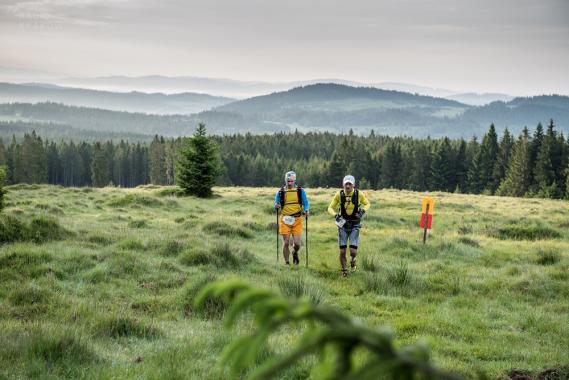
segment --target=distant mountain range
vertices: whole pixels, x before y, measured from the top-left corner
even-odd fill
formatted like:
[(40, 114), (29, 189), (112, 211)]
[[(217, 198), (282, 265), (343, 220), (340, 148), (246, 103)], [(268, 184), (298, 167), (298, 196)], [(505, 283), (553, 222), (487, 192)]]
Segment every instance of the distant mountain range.
[(514, 99), (507, 102), (499, 101), (482, 106), (470, 106), (454, 100), (367, 87), (355, 87), (329, 83), (303, 86), (289, 90), (222, 104), (210, 110), (188, 115), (150, 115), (81, 107), (72, 107), (54, 103), (26, 104), (0, 104), (0, 120), (10, 121), (43, 122), (59, 123), (76, 128), (117, 133), (122, 132), (146, 135), (157, 134), (168, 136), (179, 136), (191, 134), (198, 122), (205, 122), (210, 133), (224, 134), (235, 133), (272, 133), (280, 131), (327, 131), (342, 133), (352, 129), (357, 133), (366, 134), (373, 130), (378, 134), (439, 137), (443, 136), (468, 138), (474, 135), (481, 136), (493, 122), (499, 131), (507, 127), (516, 134), (525, 126), (533, 129), (538, 122), (547, 123), (551, 118), (555, 120), (559, 130), (569, 132), (569, 97), (556, 95)]
[(482, 105), (498, 100), (507, 101), (513, 99), (513, 96), (502, 94), (484, 94), (466, 93), (453, 90), (393, 82), (366, 83), (334, 78), (324, 78), (302, 81), (278, 82), (246, 81), (218, 78), (209, 78), (185, 76), (173, 77), (155, 75), (151, 76), (130, 77), (126, 76), (114, 76), (87, 78), (66, 78), (58, 79), (55, 83), (68, 86), (97, 89), (111, 91), (132, 91), (172, 93), (185, 92), (195, 92), (241, 99), (289, 90), (298, 87), (321, 83), (333, 83), (356, 87), (367, 87), (404, 92), (415, 94), (438, 97), (446, 97), (452, 100), (457, 100), (468, 105)]
[(55, 85), (34, 83), (26, 84), (20, 84), (0, 83), (0, 103), (18, 102), (25, 103), (53, 102), (67, 105), (100, 108), (109, 110), (155, 114), (190, 114), (199, 112), (232, 102), (234, 99), (197, 93), (185, 93), (173, 94), (130, 92), (126, 93), (118, 92), (101, 91), (86, 89), (63, 87)]

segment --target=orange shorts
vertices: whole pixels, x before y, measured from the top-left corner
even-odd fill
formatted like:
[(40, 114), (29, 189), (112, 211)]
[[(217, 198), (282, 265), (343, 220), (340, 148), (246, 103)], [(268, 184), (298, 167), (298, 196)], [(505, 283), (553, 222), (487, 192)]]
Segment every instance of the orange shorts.
[(281, 216), (279, 220), (279, 234), (284, 235), (290, 235), (297, 236), (302, 235), (302, 216), (296, 217), (293, 225), (289, 225), (285, 224), (283, 220), (284, 216)]

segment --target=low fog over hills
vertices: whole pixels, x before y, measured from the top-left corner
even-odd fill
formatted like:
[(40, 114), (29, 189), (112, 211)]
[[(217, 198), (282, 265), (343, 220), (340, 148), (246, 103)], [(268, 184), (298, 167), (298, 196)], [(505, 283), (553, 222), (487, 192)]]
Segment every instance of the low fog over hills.
[(128, 92), (115, 92), (63, 87), (46, 84), (20, 84), (0, 83), (0, 103), (20, 102), (24, 103), (53, 102), (67, 105), (99, 108), (118, 111), (139, 112), (153, 114), (190, 114), (199, 112), (228, 103), (235, 99), (214, 96), (198, 93), (181, 93), (175, 94)]
[[(0, 104), (0, 120), (7, 122), (25, 122), (26, 131), (38, 123), (51, 123), (51, 135), (55, 134), (53, 123), (81, 130), (145, 135), (160, 134), (167, 136), (181, 136), (191, 134), (198, 122), (205, 122), (210, 133), (223, 134), (246, 133), (269, 133), (295, 131), (324, 131), (344, 133), (351, 129), (357, 134), (368, 134), (373, 130), (377, 134), (439, 137), (443, 136), (468, 138), (474, 135), (481, 136), (487, 129), (490, 123), (495, 123), (498, 131), (507, 127), (516, 134), (525, 126), (532, 128), (539, 122), (546, 123), (553, 118), (561, 131), (569, 132), (569, 97), (558, 95), (516, 98), (508, 102), (497, 101), (484, 106), (472, 106), (448, 99), (366, 87), (355, 87), (329, 83), (303, 86), (289, 90), (232, 102), (228, 99), (219, 99), (222, 104), (210, 110), (191, 114), (155, 115), (65, 105), (51, 101), (37, 104), (24, 103)], [(153, 95), (136, 93), (122, 94), (87, 91), (79, 94), (109, 94), (110, 98), (124, 96), (131, 101), (130, 106), (149, 110)], [(179, 98), (158, 94), (158, 99), (170, 100)], [(45, 91), (62, 89), (49, 87), (40, 87)]]

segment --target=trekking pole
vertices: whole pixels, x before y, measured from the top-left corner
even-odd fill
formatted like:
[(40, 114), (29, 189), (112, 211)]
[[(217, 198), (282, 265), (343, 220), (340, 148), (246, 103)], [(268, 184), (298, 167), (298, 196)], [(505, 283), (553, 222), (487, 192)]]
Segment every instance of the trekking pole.
[(306, 213), (305, 214), (305, 230), (306, 248), (306, 267), (308, 268), (308, 231), (308, 217)]
[(278, 265), (279, 253), (279, 214), (279, 210), (277, 207), (276, 212), (276, 262)]

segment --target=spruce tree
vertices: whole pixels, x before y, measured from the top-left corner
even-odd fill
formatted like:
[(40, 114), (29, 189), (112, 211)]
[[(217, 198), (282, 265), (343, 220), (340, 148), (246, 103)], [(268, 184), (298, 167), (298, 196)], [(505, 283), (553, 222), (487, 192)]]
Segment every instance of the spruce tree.
[(399, 144), (393, 143), (389, 143), (387, 146), (383, 155), (382, 162), (380, 180), (380, 188), (400, 188), (401, 160), (401, 148)]
[(565, 172), (566, 174), (566, 188), (565, 195), (566, 199), (569, 199), (569, 165), (568, 165)]
[(153, 184), (162, 185), (166, 185), (166, 155), (164, 139), (160, 138), (156, 135), (151, 143), (149, 147), (149, 170), (150, 182)]
[(431, 189), (445, 191), (449, 192), (454, 191), (455, 185), (453, 184), (454, 180), (453, 166), (453, 154), (449, 139), (446, 136), (438, 145), (435, 150), (432, 161), (431, 170)]
[(482, 154), (480, 149), (474, 156), (471, 161), (468, 170), (467, 178), (468, 180), (468, 192), (475, 194), (480, 194), (484, 189), (485, 184), (482, 179), (482, 168), (481, 170), (482, 162)]
[(6, 193), (4, 186), (6, 178), (6, 166), (2, 165), (1, 167), (0, 165), (0, 211), (4, 209), (5, 205), (4, 198), (4, 196)]
[(413, 165), (411, 169), (409, 188), (416, 191), (427, 191), (431, 182), (431, 162), (432, 160), (430, 148), (427, 144), (419, 144), (413, 149), (412, 162), (413, 160)]
[(46, 140), (46, 145), (47, 171), (47, 182), (50, 184), (62, 184), (62, 165), (60, 156), (59, 151), (56, 144), (52, 142), (48, 144)]
[(212, 188), (221, 172), (221, 168), (220, 159), (218, 155), (218, 148), (214, 141), (206, 136), (206, 126), (201, 122), (192, 138), (186, 138), (180, 150), (177, 171), (178, 185), (183, 189), (186, 194), (202, 197), (208, 197), (212, 195)]
[(100, 142), (95, 142), (93, 146), (91, 165), (91, 182), (94, 187), (103, 187), (107, 185), (111, 179), (109, 169), (110, 166), (107, 158), (107, 154), (103, 146)]
[(509, 161), (514, 143), (512, 136), (506, 127), (503, 136), (500, 142), (499, 151), (496, 162), (494, 166), (492, 177), (492, 184), (491, 188), (495, 191), (499, 186), (501, 182), (505, 179), (506, 172), (509, 165)]
[(537, 183), (535, 180), (535, 171), (537, 159), (537, 156), (543, 142), (544, 136), (542, 123), (538, 123), (532, 139), (531, 139), (529, 151), (530, 158), (530, 162), (529, 162), (531, 170), (531, 185), (534, 189), (537, 187)]
[(6, 166), (7, 164), (7, 154), (5, 146), (3, 141), (0, 137), (0, 166)]
[(488, 131), (483, 138), (480, 148), (479, 164), (480, 172), (480, 184), (483, 190), (489, 191), (490, 193), (494, 193), (496, 189), (492, 176), (495, 164), (497, 159), (499, 146), (498, 147), (497, 135), (495, 129), (494, 124), (491, 124)]
[(467, 144), (465, 140), (461, 139), (460, 143), (455, 156), (454, 162), (454, 166), (455, 178), (456, 186), (455, 191), (460, 192), (465, 192), (467, 189), (467, 170), (469, 162), (467, 157)]
[(501, 184), (497, 192), (499, 195), (518, 196), (516, 197), (524, 196), (529, 190), (531, 183), (530, 150), (530, 143), (527, 129), (526, 127), (518, 139), (513, 148), (512, 155), (506, 173), (505, 179)]
[(543, 137), (542, 143), (539, 148), (537, 154), (534, 171), (534, 191), (539, 197), (553, 198), (557, 198), (561, 196), (561, 192), (557, 182), (556, 167), (561, 165), (561, 153), (557, 146), (558, 142), (557, 135), (554, 129), (553, 121), (551, 121), (546, 133)]

